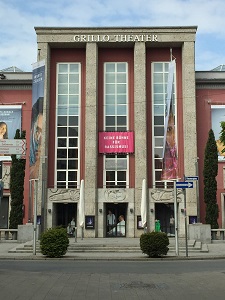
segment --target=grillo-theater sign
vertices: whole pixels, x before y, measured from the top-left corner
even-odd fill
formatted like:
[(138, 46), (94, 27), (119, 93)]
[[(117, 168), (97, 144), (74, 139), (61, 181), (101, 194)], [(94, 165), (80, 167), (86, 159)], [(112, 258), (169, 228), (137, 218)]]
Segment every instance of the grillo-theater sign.
[(73, 40), (76, 42), (158, 42), (158, 36), (154, 34), (135, 34), (121, 35), (117, 34), (119, 35), (74, 35)]

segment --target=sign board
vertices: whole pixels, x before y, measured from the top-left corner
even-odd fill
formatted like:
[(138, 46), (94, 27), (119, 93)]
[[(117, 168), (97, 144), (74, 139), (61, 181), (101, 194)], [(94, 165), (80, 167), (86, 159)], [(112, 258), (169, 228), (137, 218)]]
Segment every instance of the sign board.
[(185, 188), (193, 188), (193, 182), (176, 182), (176, 188), (184, 189)]
[(186, 179), (184, 180), (188, 180), (195, 181), (199, 180), (199, 176), (188, 176), (184, 178)]
[(26, 140), (24, 139), (4, 139), (0, 140), (0, 154), (13, 155), (25, 155), (26, 153)]

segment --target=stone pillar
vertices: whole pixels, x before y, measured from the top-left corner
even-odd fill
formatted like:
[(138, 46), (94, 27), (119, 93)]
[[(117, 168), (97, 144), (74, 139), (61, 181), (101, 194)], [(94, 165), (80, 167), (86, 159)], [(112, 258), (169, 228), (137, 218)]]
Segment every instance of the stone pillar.
[(46, 215), (47, 199), (47, 169), (48, 163), (47, 159), (48, 155), (48, 151), (49, 129), (48, 125), (49, 123), (49, 103), (50, 87), (49, 89), (50, 81), (50, 49), (48, 43), (38, 43), (37, 61), (45, 60), (45, 82), (44, 91), (43, 114), (42, 135), (41, 154), (40, 161), (39, 178), (38, 185), (37, 208), (37, 215), (41, 215), (41, 231), (44, 231), (47, 227), (51, 227), (51, 225), (47, 225)]
[(95, 215), (95, 233), (92, 229), (85, 232), (85, 235), (92, 237), (96, 236), (97, 232), (97, 173), (98, 143), (97, 133), (98, 135), (97, 120), (98, 110), (97, 104), (98, 100), (97, 93), (97, 74), (98, 66), (97, 43), (87, 43), (86, 48), (86, 94), (85, 117), (85, 176), (84, 180), (85, 186), (85, 215)]
[[(145, 43), (139, 42), (135, 43), (134, 52), (134, 109), (135, 131), (135, 208), (135, 217), (140, 214), (141, 208), (142, 180), (145, 179), (147, 183), (147, 136), (146, 127), (147, 123), (146, 116), (146, 52)], [(136, 219), (134, 223), (136, 235), (137, 237), (136, 224)], [(148, 191), (147, 193), (147, 199), (148, 197)]]
[[(184, 170), (185, 176), (195, 176), (196, 171), (195, 168), (195, 163), (197, 156), (197, 144), (196, 121), (196, 105), (195, 82), (195, 46), (194, 41), (190, 42), (184, 42), (182, 50), (182, 74), (183, 96), (183, 123), (184, 129), (183, 133), (184, 137)], [(194, 188), (190, 188), (186, 190), (187, 208), (187, 215), (197, 215), (197, 203), (196, 188), (196, 184), (194, 181)]]

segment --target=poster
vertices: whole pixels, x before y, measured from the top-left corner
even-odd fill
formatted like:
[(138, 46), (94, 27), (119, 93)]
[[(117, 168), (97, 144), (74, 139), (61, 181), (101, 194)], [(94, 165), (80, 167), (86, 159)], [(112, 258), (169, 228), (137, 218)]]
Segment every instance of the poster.
[(221, 127), (220, 123), (223, 121), (225, 121), (225, 105), (212, 105), (211, 108), (211, 115), (212, 129), (214, 133), (216, 142), (217, 143), (218, 153), (218, 161), (225, 161), (225, 153), (223, 153), (221, 152), (224, 147), (219, 138), (220, 136)]
[(42, 136), (43, 114), (44, 87), (45, 77), (45, 68), (44, 61), (41, 61), (34, 64), (33, 63), (32, 84), (32, 109), (31, 124), (30, 147), (30, 179), (37, 179), (39, 176), (40, 157), (41, 153)]
[(20, 105), (0, 105), (0, 139), (14, 139), (15, 135), (17, 129), (21, 130), (21, 118), (22, 106)]

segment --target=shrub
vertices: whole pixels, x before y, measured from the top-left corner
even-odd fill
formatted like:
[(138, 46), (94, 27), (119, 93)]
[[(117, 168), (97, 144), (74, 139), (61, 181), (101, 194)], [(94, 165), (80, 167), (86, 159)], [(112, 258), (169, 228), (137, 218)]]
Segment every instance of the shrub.
[(166, 255), (169, 249), (168, 247), (169, 243), (169, 240), (166, 234), (167, 233), (159, 232), (151, 232), (149, 233), (145, 233), (140, 236), (140, 247), (143, 253), (148, 255), (150, 257), (161, 257), (162, 255)]
[(41, 234), (40, 242), (40, 246), (41, 252), (42, 254), (52, 258), (54, 257), (57, 258), (61, 257), (66, 254), (69, 243), (69, 239), (68, 238), (66, 229), (61, 227), (58, 227), (49, 229), (48, 230)]

